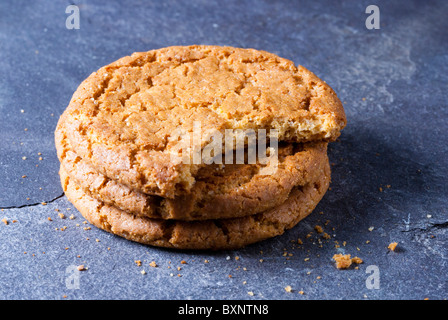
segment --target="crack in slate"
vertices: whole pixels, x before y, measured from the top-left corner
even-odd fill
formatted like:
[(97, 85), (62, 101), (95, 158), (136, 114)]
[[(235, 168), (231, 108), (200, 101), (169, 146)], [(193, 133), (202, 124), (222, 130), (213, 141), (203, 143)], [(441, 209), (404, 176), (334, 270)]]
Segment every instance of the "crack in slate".
[(1, 210), (16, 209), (24, 208), (27, 207), (31, 207), (35, 206), (42, 205), (42, 203), (47, 203), (45, 204), (51, 203), (61, 198), (66, 194), (64, 193), (62, 193), (62, 194), (50, 200), (46, 201), (39, 202), (37, 203), (27, 204), (16, 206), (0, 207)]
[(434, 229), (441, 229), (448, 228), (448, 221), (444, 221), (446, 222), (435, 223), (431, 223), (426, 227), (417, 227), (407, 230), (402, 230), (402, 232), (422, 232), (424, 233), (429, 232)]

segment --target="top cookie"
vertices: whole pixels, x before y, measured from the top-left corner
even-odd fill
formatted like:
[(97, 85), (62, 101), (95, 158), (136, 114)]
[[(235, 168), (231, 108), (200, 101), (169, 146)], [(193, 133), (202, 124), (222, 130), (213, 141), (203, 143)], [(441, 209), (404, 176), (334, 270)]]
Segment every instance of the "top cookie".
[[(290, 61), (264, 51), (214, 46), (190, 46), (186, 47), (171, 47), (130, 55), (102, 68), (88, 77), (75, 92), (68, 107), (60, 119), (57, 130), (64, 123), (69, 141), (78, 154), (89, 161), (101, 173), (124, 184), (150, 194), (172, 197), (190, 190), (195, 181), (194, 177), (202, 164), (191, 164), (172, 160), (173, 149), (178, 148), (178, 137), (173, 134), (178, 130), (191, 134), (194, 130), (195, 123), (200, 122), (202, 132), (223, 132), (227, 129), (277, 129), (279, 141), (300, 142), (318, 140), (330, 141), (337, 138), (346, 121), (342, 104), (332, 89), (315, 75), (303, 67), (297, 67)], [(203, 135), (198, 146), (202, 148), (210, 141), (210, 135)]]

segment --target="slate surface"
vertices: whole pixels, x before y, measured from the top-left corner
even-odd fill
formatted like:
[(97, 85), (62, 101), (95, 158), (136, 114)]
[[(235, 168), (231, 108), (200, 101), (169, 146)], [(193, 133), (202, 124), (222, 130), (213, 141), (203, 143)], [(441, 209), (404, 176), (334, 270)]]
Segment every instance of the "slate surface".
[[(0, 208), (0, 218), (8, 220), (8, 224), (0, 223), (0, 299), (384, 299), (447, 299), (447, 242), (448, 235), (447, 161), (448, 19), (447, 1), (375, 1), (381, 11), (381, 30), (368, 30), (365, 25), (367, 1), (230, 1), (75, 1), (80, 10), (80, 30), (66, 28), (66, 7), (73, 3), (62, 1), (0, 1)], [(80, 82), (98, 68), (128, 54), (168, 45), (211, 44), (250, 47), (271, 51), (307, 67), (330, 84), (344, 103), (349, 122), (340, 139), (329, 148), (333, 172), (331, 189), (310, 217), (282, 236), (235, 251), (213, 252), (185, 252), (153, 248), (127, 241), (83, 224), (84, 219), (64, 197), (58, 179), (58, 165), (53, 142), (53, 132), (57, 121)], [(365, 260), (357, 269), (337, 270), (331, 257), (336, 253), (347, 253)], [(379, 272), (379, 289), (368, 288), (371, 265)], [(320, 224), (332, 237), (326, 240), (312, 228)], [(73, 267), (86, 265), (75, 282)], [(397, 252), (390, 252), (386, 247), (392, 242), (398, 242)], [(62, 220), (54, 209), (58, 209), (68, 217)], [(148, 266), (154, 260), (159, 267)], [(293, 292), (284, 291), (289, 284)]]

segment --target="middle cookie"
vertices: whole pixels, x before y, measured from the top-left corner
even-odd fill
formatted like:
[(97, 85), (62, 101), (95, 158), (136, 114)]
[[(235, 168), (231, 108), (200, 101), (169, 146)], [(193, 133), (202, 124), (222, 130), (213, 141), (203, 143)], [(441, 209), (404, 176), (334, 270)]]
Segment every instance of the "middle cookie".
[(138, 216), (145, 216), (151, 218), (190, 220), (220, 219), (241, 217), (255, 214), (268, 210), (281, 204), (287, 199), (290, 192), (295, 186), (302, 186), (314, 180), (321, 174), (323, 169), (328, 162), (327, 153), (327, 142), (322, 142), (299, 144), (280, 144), (278, 150), (278, 165), (275, 171), (266, 175), (267, 165), (258, 162), (254, 164), (211, 164), (200, 169), (196, 176), (196, 181), (190, 192), (171, 199), (147, 194), (129, 187), (109, 178), (95, 170), (88, 160), (82, 159), (71, 147), (63, 133), (57, 136), (59, 148), (58, 155), (65, 172), (82, 188), (89, 191), (90, 195), (108, 204)]

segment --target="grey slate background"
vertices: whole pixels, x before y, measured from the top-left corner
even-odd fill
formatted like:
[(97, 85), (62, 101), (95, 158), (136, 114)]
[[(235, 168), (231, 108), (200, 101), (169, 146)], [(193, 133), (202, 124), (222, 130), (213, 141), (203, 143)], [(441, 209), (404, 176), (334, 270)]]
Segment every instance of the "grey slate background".
[[(0, 299), (407, 299), (447, 299), (447, 274), (448, 202), (447, 198), (448, 60), (448, 1), (436, 1), (196, 1), (23, 1), (0, 1), (0, 209), (0, 218), (8, 220), (8, 224), (0, 223)], [(167, 45), (211, 44), (249, 47), (271, 51), (309, 68), (333, 87), (345, 106), (348, 124), (340, 139), (328, 148), (333, 171), (331, 188), (311, 216), (283, 235), (236, 251), (212, 252), (187, 252), (154, 248), (130, 242), (94, 228), (85, 231), (84, 219), (64, 197), (58, 179), (58, 165), (53, 140), (53, 132), (57, 121), (80, 82), (98, 68), (134, 51), (146, 51)], [(365, 260), (358, 269), (337, 270), (331, 257), (336, 253), (347, 253)], [(365, 7), (377, 4), (381, 11), (381, 30), (367, 30)], [(80, 6), (80, 30), (66, 30), (66, 7), (71, 4)], [(380, 289), (369, 289), (366, 285), (369, 265), (379, 267)], [(79, 289), (70, 288), (70, 268), (82, 264), (88, 268), (79, 275)], [(332, 237), (327, 241), (312, 229), (320, 224)], [(391, 252), (386, 248), (390, 242), (398, 242), (397, 252)], [(74, 215), (74, 219), (60, 219), (55, 208), (67, 216)], [(158, 264), (157, 268), (149, 267), (151, 260)], [(290, 284), (293, 292), (283, 290)], [(299, 237), (304, 245), (296, 244)]]

